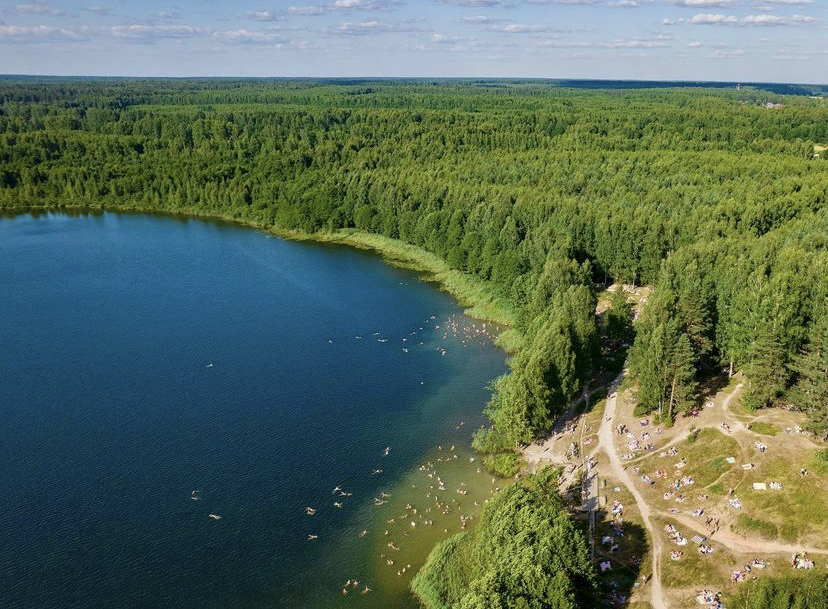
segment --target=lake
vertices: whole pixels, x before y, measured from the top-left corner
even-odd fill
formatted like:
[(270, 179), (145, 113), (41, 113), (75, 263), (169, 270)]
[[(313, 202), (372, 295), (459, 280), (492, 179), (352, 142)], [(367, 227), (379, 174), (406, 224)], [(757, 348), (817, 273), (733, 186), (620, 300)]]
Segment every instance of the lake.
[(106, 213), (95, 215), (24, 215), (0, 219), (0, 511), (4, 527), (0, 552), (0, 607), (245, 607), (416, 607), (407, 586), (432, 546), (473, 520), (499, 483), (481, 470), (469, 446), (472, 432), (482, 424), (488, 382), (507, 371), (504, 353), (493, 345), (494, 328), (464, 316), (459, 304), (414, 273), (386, 265), (374, 254), (342, 246), (289, 242), (249, 228), (191, 219)]

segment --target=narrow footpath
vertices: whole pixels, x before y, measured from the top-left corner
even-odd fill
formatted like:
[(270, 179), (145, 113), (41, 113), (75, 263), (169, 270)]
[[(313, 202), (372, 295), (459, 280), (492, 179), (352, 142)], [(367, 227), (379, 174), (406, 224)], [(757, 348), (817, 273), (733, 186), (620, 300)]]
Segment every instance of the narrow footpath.
[(662, 552), (662, 545), (660, 537), (654, 529), (650, 519), (650, 509), (624, 468), (617, 453), (613, 436), (613, 420), (615, 416), (617, 401), (617, 389), (624, 377), (626, 372), (622, 371), (613, 382), (607, 399), (603, 417), (599, 430), (599, 445), (607, 455), (612, 473), (627, 489), (635, 500), (645, 526), (649, 534), (652, 546), (652, 577), (649, 583), (650, 589), (650, 603), (653, 609), (667, 609), (661, 584), (660, 573), (660, 559)]

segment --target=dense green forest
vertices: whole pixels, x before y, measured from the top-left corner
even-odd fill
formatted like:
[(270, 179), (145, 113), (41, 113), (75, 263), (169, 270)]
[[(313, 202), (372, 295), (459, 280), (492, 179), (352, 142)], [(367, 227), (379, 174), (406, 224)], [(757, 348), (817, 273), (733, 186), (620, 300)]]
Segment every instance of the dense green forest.
[[(487, 413), (493, 425), (475, 435), (474, 446), (504, 471), (514, 468), (514, 449), (545, 433), (602, 364), (602, 337), (619, 344), (632, 341), (629, 307), (616, 295), (603, 327), (595, 320), (596, 290), (612, 282), (657, 286), (636, 326), (629, 362), (641, 412), (655, 412), (666, 422), (695, 403), (697, 382), (712, 373), (745, 373), (747, 406), (758, 408), (785, 401), (807, 412), (814, 432), (828, 434), (828, 164), (815, 146), (828, 143), (828, 103), (821, 99), (779, 95), (758, 89), (578, 90), (534, 82), (410, 81), (84, 80), (0, 79), (0, 210), (13, 212), (29, 208), (146, 210), (229, 218), (284, 232), (317, 233), (351, 229), (399, 240), (426, 250), (498, 293), (511, 309), (508, 320), (521, 337), (508, 375), (496, 380)], [(548, 472), (515, 484), (486, 508), (478, 530), (442, 543), (414, 584), (432, 607), (574, 607), (594, 584), (581, 538), (570, 529)]]

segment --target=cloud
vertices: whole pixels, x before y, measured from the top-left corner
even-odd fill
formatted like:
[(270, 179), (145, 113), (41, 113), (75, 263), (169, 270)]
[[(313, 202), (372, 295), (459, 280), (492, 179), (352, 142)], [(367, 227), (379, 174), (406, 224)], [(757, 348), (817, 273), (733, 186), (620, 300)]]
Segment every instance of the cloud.
[(42, 42), (75, 41), (84, 40), (88, 28), (84, 27), (78, 28), (65, 28), (45, 26), (43, 25), (33, 26), (0, 25), (0, 41), (31, 42)]
[(540, 43), (540, 46), (551, 48), (585, 48), (608, 49), (641, 49), (664, 48), (669, 45), (662, 39), (651, 39), (633, 38), (631, 39), (618, 39), (606, 41), (577, 41), (547, 40)]
[(460, 18), (459, 22), (466, 24), (489, 24), (498, 23), (502, 20), (491, 18), (487, 16), (481, 15), (474, 16), (469, 16)]
[(512, 23), (504, 25), (494, 25), (484, 28), (490, 31), (496, 32), (516, 34), (534, 33), (550, 31), (551, 28), (547, 26), (535, 24), (529, 24)]
[(606, 5), (611, 8), (635, 8), (639, 7), (643, 4), (648, 3), (646, 4), (652, 3), (645, 0), (617, 0), (619, 1), (610, 2)]
[(270, 22), (271, 21), (279, 21), (283, 19), (283, 15), (269, 11), (263, 10), (261, 11), (254, 11), (248, 12), (244, 14), (244, 18), (251, 20)]
[(88, 6), (84, 10), (100, 15), (109, 15), (110, 13), (109, 9), (99, 6)]
[(713, 58), (730, 59), (732, 58), (744, 56), (745, 52), (741, 49), (717, 49), (707, 57)]
[(441, 4), (448, 5), (452, 5), (473, 8), (485, 8), (501, 6), (505, 4), (504, 0), (439, 0)]
[(275, 29), (255, 30), (237, 29), (235, 30), (217, 31), (212, 33), (212, 37), (218, 41), (228, 43), (254, 44), (283, 45), (290, 42), (283, 37), (283, 33), (279, 30)]
[(353, 23), (345, 22), (333, 27), (326, 28), (325, 32), (332, 35), (349, 36), (358, 36), (373, 35), (389, 33), (398, 33), (421, 32), (426, 30), (410, 22), (392, 23), (384, 22), (376, 20), (364, 21), (366, 22)]
[(597, 4), (601, 2), (601, 0), (526, 0), (526, 4), (543, 5), (555, 4), (562, 5), (592, 5)]
[(787, 17), (776, 15), (750, 15), (741, 20), (745, 25), (766, 26), (781, 26), (811, 24), (817, 20), (814, 17), (802, 15), (794, 15)]
[(762, 0), (762, 4), (771, 5), (777, 5), (796, 6), (809, 5), (814, 3), (814, 0)]
[(134, 24), (130, 25), (124, 25), (114, 26), (109, 29), (110, 33), (117, 38), (137, 40), (172, 39), (182, 39), (195, 37), (205, 32), (202, 28), (186, 25), (155, 25)]
[[(396, 0), (335, 0), (332, 4), (304, 6), (291, 6), (284, 10), (284, 14), (295, 16), (317, 16), (339, 11), (364, 10), (389, 10), (395, 7), (400, 3)], [(259, 14), (276, 15), (268, 11), (257, 11), (248, 13), (244, 16)]]
[(714, 14), (697, 14), (686, 22), (695, 25), (730, 25), (753, 26), (788, 26), (805, 25), (817, 22), (814, 17), (802, 15), (784, 16), (762, 14), (764, 15), (750, 15), (740, 18), (732, 15)]
[(687, 47), (692, 48), (699, 48), (703, 46), (703, 43), (699, 41), (692, 41), (687, 44)]
[(707, 14), (698, 14), (689, 19), (688, 23), (696, 25), (725, 24), (738, 24), (739, 20), (735, 15), (711, 14)]
[(31, 3), (27, 4), (21, 4), (14, 7), (14, 12), (25, 14), (45, 15), (52, 16), (61, 16), (66, 14), (63, 11), (45, 4), (37, 3)]
[(735, 6), (738, 4), (737, 0), (670, 0), (671, 3), (677, 6), (687, 8), (726, 8)]

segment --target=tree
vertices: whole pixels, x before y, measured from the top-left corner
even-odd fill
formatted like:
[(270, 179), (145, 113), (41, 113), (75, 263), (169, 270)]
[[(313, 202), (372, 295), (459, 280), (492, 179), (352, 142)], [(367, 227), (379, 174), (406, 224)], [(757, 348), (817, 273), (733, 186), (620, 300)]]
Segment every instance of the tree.
[(595, 606), (596, 592), (595, 576), (586, 541), (569, 516), (557, 491), (559, 470), (545, 468), (539, 472), (517, 481), (492, 499), (486, 506), (476, 530), (450, 538), (435, 548), (412, 582), (412, 590), (429, 609), (572, 609)]
[(747, 383), (747, 390), (745, 394), (745, 406), (753, 410), (770, 405), (785, 389), (787, 376), (782, 345), (769, 322), (762, 320), (759, 324), (757, 331), (749, 351), (749, 362), (746, 367)]
[(792, 366), (798, 377), (796, 382), (789, 392), (789, 396), (794, 404), (806, 412), (809, 418), (809, 427), (824, 438), (828, 440), (828, 318), (824, 317), (812, 329), (808, 343), (796, 358)]

